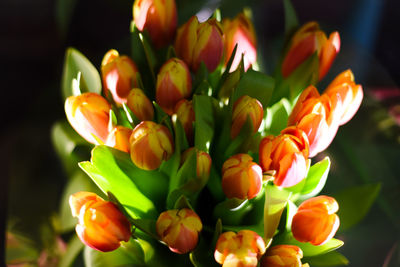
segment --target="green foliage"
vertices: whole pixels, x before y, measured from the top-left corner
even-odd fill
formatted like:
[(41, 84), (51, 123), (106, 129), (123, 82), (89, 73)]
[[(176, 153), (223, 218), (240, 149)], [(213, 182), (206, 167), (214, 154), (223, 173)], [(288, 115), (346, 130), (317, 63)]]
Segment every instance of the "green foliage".
[(306, 257), (302, 259), (302, 263), (307, 263), (311, 266), (339, 266), (348, 265), (349, 261), (345, 256), (340, 253), (336, 251), (332, 251), (325, 254), (323, 254), (311, 257)]
[(349, 229), (361, 221), (368, 212), (380, 192), (381, 184), (368, 184), (344, 189), (344, 190), (334, 195), (339, 205), (338, 215), (340, 219), (341, 224), (339, 230), (341, 231), (345, 231)]
[(298, 26), (299, 24), (296, 12), (290, 0), (284, 0), (283, 3), (284, 3), (285, 23), (285, 31), (286, 37), (289, 37), (294, 31)]
[(276, 136), (280, 134), (281, 131), (287, 127), (288, 118), (290, 114), (292, 108), (290, 103), (289, 102), (286, 98), (282, 98), (279, 102), (276, 103), (272, 106), (267, 108), (264, 115), (265, 127), (265, 132), (267, 132), (263, 135), (272, 135)]
[(213, 108), (212, 97), (204, 95), (193, 95), (193, 106), (195, 114), (195, 121), (194, 125), (195, 125), (194, 133), (195, 139), (195, 147), (200, 150), (209, 153), (209, 151), (214, 134), (214, 113)]
[(73, 263), (80, 253), (84, 247), (84, 245), (80, 240), (77, 235), (74, 235), (70, 240), (67, 245), (67, 249), (65, 253), (61, 258), (59, 263), (59, 267), (67, 267), (72, 266)]
[[(81, 53), (77, 50), (73, 48), (68, 48), (65, 55), (63, 72), (62, 79), (62, 91), (64, 100), (70, 96), (75, 95), (86, 92), (92, 92), (100, 94), (102, 86), (100, 76), (97, 70), (87, 58)], [(79, 87), (79, 91), (77, 91), (77, 86)]]

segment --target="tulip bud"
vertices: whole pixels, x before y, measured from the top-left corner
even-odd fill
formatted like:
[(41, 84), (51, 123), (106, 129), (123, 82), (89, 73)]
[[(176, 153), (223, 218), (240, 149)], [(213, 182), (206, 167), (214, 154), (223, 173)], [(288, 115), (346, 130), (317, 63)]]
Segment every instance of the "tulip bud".
[(210, 72), (214, 71), (220, 62), (223, 54), (223, 48), (222, 29), (218, 21), (214, 19), (210, 19), (202, 23), (199, 22), (196, 16), (193, 16), (183, 25), (178, 29), (177, 35), (175, 43), (175, 48), (177, 55), (185, 61), (193, 71), (197, 71), (202, 61), (204, 63)]
[(282, 73), (285, 78), (289, 76), (297, 67), (307, 60), (310, 56), (316, 52), (319, 58), (319, 81), (323, 78), (329, 70), (332, 63), (340, 49), (340, 37), (338, 32), (331, 33), (328, 39), (325, 33), (319, 29), (319, 26), (317, 22), (309, 22), (301, 27), (294, 35), (291, 40), (289, 49), (282, 63)]
[(195, 150), (196, 152), (197, 167), (196, 169), (197, 177), (200, 178), (204, 177), (208, 178), (210, 174), (212, 160), (209, 154), (206, 152), (199, 150), (193, 147), (186, 150), (182, 153), (182, 162), (186, 161), (191, 152), (191, 151)]
[(140, 31), (147, 30), (153, 43), (157, 47), (155, 48), (160, 48), (171, 42), (175, 34), (176, 29), (177, 25), (177, 12), (175, 0), (135, 0), (133, 7), (133, 15), (136, 26)]
[(256, 98), (252, 98), (246, 95), (245, 95), (236, 100), (233, 106), (232, 119), (231, 134), (231, 138), (234, 139), (240, 132), (248, 117), (250, 117), (253, 128), (253, 132), (256, 133), (262, 121), (263, 117), (263, 109), (262, 105)]
[(198, 242), (198, 236), (202, 228), (202, 223), (200, 218), (195, 212), (187, 208), (179, 210), (169, 210), (161, 213), (157, 220), (156, 225), (157, 234), (158, 234), (162, 241), (166, 243), (171, 251), (180, 254), (184, 254), (193, 250), (196, 246)]
[(184, 129), (187, 139), (190, 144), (193, 144), (194, 135), (193, 130), (194, 132), (193, 126), (195, 119), (195, 113), (193, 107), (192, 101), (189, 101), (185, 99), (182, 99), (175, 105), (174, 112), (181, 123)]
[(66, 99), (65, 106), (65, 110), (68, 121), (78, 134), (79, 134), (90, 143), (95, 144), (105, 143), (108, 135), (109, 111), (111, 108), (110, 104), (101, 96), (95, 93), (85, 93), (77, 96), (71, 96)]
[(132, 88), (137, 86), (136, 77), (138, 70), (134, 62), (127, 56), (119, 56), (119, 53), (115, 50), (112, 49), (106, 53), (102, 61), (101, 66), (101, 70), (102, 74), (104, 95), (108, 97), (110, 92), (115, 102), (118, 104), (126, 103), (128, 95), (131, 89)]
[[(362, 86), (355, 83), (354, 80), (354, 76), (351, 70), (346, 70), (337, 76), (329, 85), (324, 94), (328, 95), (328, 96), (332, 102), (336, 102), (340, 100), (342, 104), (342, 108), (343, 112), (340, 119), (339, 125), (342, 125), (346, 123), (354, 116), (361, 104), (363, 97), (363, 93)], [(338, 100), (338, 94), (341, 97)]]
[(104, 252), (115, 250), (120, 246), (121, 241), (129, 241), (131, 234), (131, 228), (128, 220), (114, 203), (104, 200), (95, 194), (90, 192), (79, 192), (70, 196), (69, 202), (73, 216), (78, 217), (79, 221), (76, 227), (77, 235), (84, 244), (94, 249)]
[(326, 149), (332, 141), (338, 129), (342, 110), (340, 95), (336, 95), (336, 102), (331, 101), (329, 97), (325, 95), (320, 96), (317, 90), (314, 86), (310, 86), (304, 90), (298, 99), (288, 119), (288, 126), (295, 126), (306, 133), (309, 143), (309, 157), (313, 157), (320, 152)]
[(339, 218), (335, 213), (339, 210), (338, 204), (334, 198), (322, 195), (320, 196), (311, 198), (303, 202), (298, 209), (292, 220), (292, 231), (294, 238), (301, 242), (309, 242), (313, 245), (317, 246), (325, 243), (331, 239), (335, 234), (339, 227)]
[(186, 64), (181, 60), (177, 58), (171, 58), (162, 66), (157, 76), (156, 93), (156, 102), (161, 106), (164, 111), (170, 115), (172, 115), (175, 106), (181, 99), (189, 97), (191, 93), (192, 82), (191, 79), (190, 72)]
[(283, 187), (290, 187), (295, 185), (305, 178), (307, 174), (309, 165), (308, 154), (308, 150), (309, 148), (307, 136), (303, 131), (294, 127), (290, 127), (283, 130), (280, 135), (276, 137), (270, 136), (263, 138), (260, 144), (259, 151), (260, 163), (264, 171), (268, 171), (272, 170), (276, 171), (274, 178), (274, 184)]
[(252, 157), (247, 154), (238, 154), (231, 157), (225, 161), (222, 167), (222, 187), (225, 194), (228, 198), (249, 199), (256, 197), (261, 190), (262, 186), (262, 170), (260, 166), (252, 161)]
[(298, 247), (293, 245), (277, 245), (268, 249), (265, 255), (261, 260), (261, 267), (298, 267), (307, 266), (306, 264), (302, 265), (301, 259), (303, 258), (303, 254), (302, 250)]
[(143, 121), (134, 128), (129, 141), (130, 143), (130, 152), (133, 163), (138, 167), (145, 170), (153, 170), (158, 168), (161, 164), (163, 160), (168, 160), (174, 152), (173, 140), (172, 136), (167, 127), (150, 121)]
[(215, 260), (224, 267), (257, 267), (258, 261), (265, 252), (266, 250), (266, 246), (264, 240), (256, 232), (249, 230), (240, 230), (237, 234), (231, 231), (222, 233), (219, 237), (217, 242), (215, 251), (214, 256)]
[(130, 146), (129, 139), (131, 135), (132, 131), (132, 129), (126, 127), (120, 126), (116, 126), (109, 134), (105, 144), (106, 145), (122, 151), (125, 152), (129, 153)]
[(255, 30), (253, 25), (251, 21), (244, 13), (241, 13), (232, 20), (228, 19), (223, 20), (224, 43), (225, 59), (225, 66), (229, 60), (237, 43), (237, 48), (235, 56), (229, 71), (231, 72), (235, 70), (239, 65), (243, 54), (244, 63), (244, 67), (246, 71), (250, 66), (256, 62), (257, 56), (257, 44)]
[(148, 120), (149, 121), (153, 120), (154, 114), (154, 110), (153, 106), (151, 102), (141, 89), (137, 88), (135, 88), (130, 91), (128, 96), (127, 99), (127, 105), (129, 108), (139, 120), (144, 121)]

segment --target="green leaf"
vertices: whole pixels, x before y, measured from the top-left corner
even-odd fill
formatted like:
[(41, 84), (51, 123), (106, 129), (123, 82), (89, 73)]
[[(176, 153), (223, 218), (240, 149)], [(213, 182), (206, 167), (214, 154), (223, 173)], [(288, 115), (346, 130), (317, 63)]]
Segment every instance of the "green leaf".
[(290, 0), (283, 0), (284, 4), (285, 22), (285, 32), (286, 36), (288, 36), (292, 34), (294, 30), (298, 27), (299, 24), (295, 9), (294, 8)]
[(63, 72), (62, 79), (62, 89), (64, 100), (68, 97), (76, 94), (78, 92), (74, 92), (73, 83), (78, 77), (79, 73), (81, 73), (81, 85), (84, 84), (80, 89), (81, 93), (88, 92), (92, 92), (96, 93), (101, 94), (102, 86), (100, 76), (97, 70), (87, 58), (81, 53), (77, 50), (73, 48), (68, 48), (65, 55)]
[(344, 243), (343, 241), (333, 238), (323, 245), (315, 246), (309, 243), (303, 243), (296, 240), (293, 236), (291, 232), (287, 232), (283, 234), (274, 239), (273, 243), (274, 245), (278, 244), (282, 244), (293, 245), (300, 247), (302, 249), (304, 257), (310, 257), (327, 253), (336, 249), (337, 249), (343, 245)]
[(248, 95), (249, 96), (257, 99), (260, 101), (264, 108), (267, 107), (273, 91), (275, 83), (273, 78), (260, 72), (250, 69), (245, 73), (244, 73), (237, 86), (237, 87), (233, 93), (232, 99), (233, 103), (239, 98), (244, 95)]
[(239, 225), (248, 212), (251, 210), (252, 206), (248, 200), (243, 200), (232, 198), (233, 199), (228, 199), (218, 204), (214, 208), (213, 215), (215, 219), (221, 219), (222, 223), (224, 224), (235, 226)]
[(209, 153), (210, 146), (214, 136), (214, 120), (213, 101), (212, 97), (204, 95), (193, 95), (193, 104), (195, 115), (195, 123), (194, 121), (195, 128), (194, 132), (195, 136), (195, 147), (200, 150)]
[(378, 195), (380, 191), (381, 185), (380, 183), (376, 184), (370, 184), (348, 188), (334, 195), (339, 205), (338, 215), (340, 219), (340, 231), (345, 231), (349, 229), (353, 226), (360, 222), (368, 212)]
[(289, 102), (286, 98), (282, 98), (279, 102), (275, 103), (272, 107), (266, 109), (265, 120), (265, 128), (267, 132), (267, 135), (271, 134), (275, 136), (279, 135), (281, 131), (287, 127), (288, 118), (290, 114), (291, 110), (291, 106)]
[(39, 257), (39, 250), (36, 244), (32, 240), (25, 237), (21, 235), (7, 231), (6, 233), (7, 241), (7, 247), (5, 255), (6, 257), (6, 263), (10, 265), (14, 263), (33, 262)]
[(59, 263), (59, 267), (66, 267), (73, 266), (73, 264), (75, 260), (81, 251), (84, 247), (84, 245), (80, 240), (77, 235), (73, 235), (73, 236), (68, 243), (66, 252), (63, 254), (61, 258)]
[(329, 157), (325, 157), (324, 159), (310, 167), (310, 169), (305, 180), (305, 183), (303, 188), (301, 192), (300, 200), (304, 200), (315, 196), (319, 194), (324, 187), (327, 179), (330, 168), (331, 163)]
[(332, 251), (325, 254), (319, 255), (312, 257), (306, 257), (302, 259), (302, 263), (307, 263), (311, 266), (339, 266), (348, 265), (349, 261), (345, 256), (340, 253), (336, 251)]
[(91, 162), (81, 162), (79, 165), (93, 180), (101, 190), (105, 193), (109, 191), (117, 197), (119, 201), (124, 207), (127, 213), (133, 218), (144, 218), (153, 219), (157, 217), (158, 213), (151, 199), (160, 200), (165, 196), (167, 185), (167, 178), (161, 172), (153, 171), (147, 171), (139, 169), (132, 163), (128, 154), (118, 150), (105, 146), (96, 146), (92, 151)]

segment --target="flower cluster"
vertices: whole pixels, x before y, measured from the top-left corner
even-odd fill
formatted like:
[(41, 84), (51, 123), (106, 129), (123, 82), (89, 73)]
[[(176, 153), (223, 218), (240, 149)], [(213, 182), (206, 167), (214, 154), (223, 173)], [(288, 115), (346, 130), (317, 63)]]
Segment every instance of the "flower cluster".
[[(147, 63), (119, 53), (113, 49), (106, 53), (101, 64), (102, 91), (73, 94), (65, 100), (65, 112), (71, 125), (86, 141), (109, 151), (114, 161), (107, 158), (107, 166), (115, 166), (115, 174), (132, 186), (125, 189), (109, 172), (100, 172), (104, 169), (93, 150), (90, 168), (81, 166), (104, 192), (111, 191), (116, 199), (123, 198), (122, 203), (106, 201), (92, 193), (80, 192), (71, 196), (70, 201), (73, 216), (80, 218), (76, 230), (80, 239), (88, 246), (101, 251), (110, 251), (118, 248), (121, 241), (129, 241), (131, 234), (137, 239), (130, 225), (155, 238), (175, 253), (182, 254), (211, 249), (216, 262), (224, 266), (305, 266), (301, 261), (303, 254), (300, 243), (308, 243), (317, 247), (332, 239), (339, 227), (338, 204), (332, 197), (316, 195), (320, 192), (302, 193), (302, 187), (310, 172), (312, 158), (329, 146), (339, 128), (353, 117), (361, 104), (363, 93), (361, 85), (356, 84), (351, 70), (347, 70), (337, 76), (321, 95), (312, 83), (295, 96), (288, 94), (282, 97), (289, 105), (286, 118), (271, 114), (270, 98), (284, 93), (269, 89), (266, 81), (275, 79), (252, 69), (257, 66), (257, 47), (255, 29), (248, 14), (244, 12), (231, 19), (219, 20), (217, 15), (201, 22), (195, 15), (178, 28), (177, 21), (178, 12), (174, 0), (136, 0), (133, 5), (133, 34), (140, 36), (140, 48), (158, 59), (153, 62), (147, 57)], [(303, 63), (317, 54), (319, 66), (316, 74), (320, 80), (325, 76), (340, 48), (339, 34), (335, 31), (328, 38), (315, 21), (301, 27), (291, 38), (280, 66), (276, 79), (291, 79), (292, 73), (300, 71)], [(286, 231), (277, 230), (278, 225), (271, 227), (271, 237), (261, 231), (253, 231), (272, 221), (279, 223), (283, 209), (289, 209), (290, 203), (297, 208), (286, 220)], [(136, 196), (148, 204), (148, 214), (134, 201)], [(209, 233), (215, 224), (220, 226), (214, 241), (210, 241)], [(150, 220), (154, 225), (153, 229), (143, 228), (139, 219)], [(271, 123), (267, 123), (267, 116), (273, 116), (280, 128), (271, 129)], [(138, 191), (130, 196), (129, 188)], [(151, 53), (152, 49), (157, 49), (158, 53)], [(323, 176), (313, 179), (319, 182)], [(194, 262), (197, 256), (190, 255)], [(199, 246), (201, 241), (208, 245)], [(253, 228), (245, 228), (252, 223)]]

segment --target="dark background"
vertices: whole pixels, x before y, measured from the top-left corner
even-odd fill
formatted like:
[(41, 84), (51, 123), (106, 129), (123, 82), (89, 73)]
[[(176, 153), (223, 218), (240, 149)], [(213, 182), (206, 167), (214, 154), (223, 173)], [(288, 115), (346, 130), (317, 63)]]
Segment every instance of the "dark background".
[[(59, 197), (66, 179), (50, 141), (50, 128), (55, 121), (64, 118), (63, 103), (60, 93), (60, 85), (64, 54), (67, 47), (72, 46), (81, 51), (95, 66), (99, 67), (103, 54), (113, 47), (124, 53), (129, 53), (129, 26), (132, 16), (132, 0), (85, 0), (79, 1), (29, 0), (2, 0), (0, 4), (0, 63), (2, 101), (0, 113), (1, 127), (1, 150), (2, 176), (0, 182), (0, 201), (2, 218), (14, 219), (20, 231), (27, 232), (34, 239), (40, 235), (36, 227), (58, 208)], [(310, 0), (293, 0), (301, 23), (316, 19), (328, 33), (334, 30), (340, 31), (342, 42), (341, 52), (326, 79), (330, 79), (346, 68), (352, 67), (358, 83), (362, 83), (367, 96), (377, 88), (397, 88), (400, 83), (399, 51), (400, 35), (400, 0), (342, 0), (332, 1)], [(341, 251), (352, 261), (351, 266), (381, 266), (398, 238), (399, 216), (390, 216), (391, 212), (399, 211), (400, 198), (399, 173), (399, 135), (397, 126), (391, 126), (380, 131), (377, 126), (385, 115), (385, 111), (400, 103), (399, 97), (379, 103), (367, 101), (352, 126), (345, 126), (342, 135), (331, 146), (343, 147), (343, 138), (350, 138), (360, 145), (377, 144), (380, 153), (384, 154), (380, 161), (372, 160), (374, 171), (379, 174), (385, 173), (383, 180), (385, 192), (394, 197), (375, 205), (371, 213), (360, 226), (354, 229), (355, 235), (347, 237), (346, 249)], [(265, 70), (271, 74), (271, 67), (279, 57), (277, 48), (281, 45), (284, 19), (281, 0), (239, 1), (243, 6), (246, 1), (252, 8)], [(240, 10), (229, 1), (222, 1), (222, 13), (233, 16)], [(363, 174), (361, 169), (352, 174), (361, 176), (363, 182), (375, 181), (374, 173)], [(340, 151), (331, 150), (332, 156), (340, 162)], [(386, 201), (390, 201), (393, 209), (383, 213)], [(370, 153), (367, 146), (366, 151), (357, 150), (354, 155)], [(337, 189), (337, 183), (328, 182), (328, 188)], [(190, 1), (181, 0), (177, 4), (188, 5)], [(220, 1), (210, 1), (211, 7)], [(68, 1), (77, 5), (67, 6)], [(386, 166), (376, 165), (382, 161)], [(333, 170), (333, 180), (337, 174)], [(370, 119), (366, 124), (363, 119)]]

